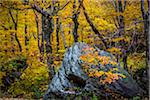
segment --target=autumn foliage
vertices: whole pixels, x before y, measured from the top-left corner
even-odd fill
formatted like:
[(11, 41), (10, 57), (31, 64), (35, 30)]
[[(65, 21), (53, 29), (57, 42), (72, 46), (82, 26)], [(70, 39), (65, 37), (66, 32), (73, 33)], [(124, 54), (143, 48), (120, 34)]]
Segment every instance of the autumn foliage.
[[(82, 50), (83, 54), (80, 58), (84, 72), (88, 74), (90, 78), (93, 77), (99, 79), (99, 82), (103, 84), (110, 84), (118, 80), (125, 79), (126, 75), (120, 73), (120, 69), (114, 68), (119, 62), (120, 66), (124, 68), (133, 76), (139, 77), (135, 72), (141, 69), (148, 69), (148, 46), (147, 44), (148, 38), (147, 34), (148, 30), (145, 31), (148, 20), (143, 16), (142, 18), (142, 11), (145, 10), (145, 16), (149, 16), (148, 12), (149, 6), (149, 0), (113, 0), (44, 0), (0, 0), (0, 69), (0, 85), (2, 92), (0, 90), (0, 98), (4, 97), (17, 98), (19, 97), (24, 98), (41, 98), (47, 88), (49, 83), (53, 76), (59, 69), (66, 51), (75, 42), (84, 42), (92, 46), (90, 48), (86, 47)], [(96, 48), (110, 52), (110, 53), (116, 57), (105, 56), (99, 55), (99, 54)], [(140, 80), (136, 80), (140, 83), (142, 87), (144, 83)], [(143, 5), (142, 1), (144, 1), (145, 6), (143, 10), (141, 10)], [(109, 66), (109, 70), (105, 70), (105, 66)], [(142, 70), (142, 78), (143, 76), (143, 71), (146, 70)], [(147, 80), (147, 73), (145, 76)]]
[[(118, 64), (115, 60), (115, 58), (111, 58), (108, 56), (101, 56), (99, 55), (97, 50), (92, 47), (91, 48), (87, 47), (84, 47), (82, 51), (84, 55), (81, 55), (80, 58), (83, 62), (82, 65), (84, 69), (84, 70), (90, 77), (94, 77), (99, 78), (99, 81), (103, 84), (108, 84), (106, 83), (111, 84), (113, 82), (114, 82), (121, 78), (126, 78), (126, 76), (120, 73), (119, 72), (118, 74), (119, 70), (118, 68), (113, 68), (113, 66), (119, 66), (116, 64)], [(105, 66), (108, 66), (106, 65), (110, 66), (110, 69), (106, 71), (105, 70)], [(94, 66), (96, 67), (93, 67)]]

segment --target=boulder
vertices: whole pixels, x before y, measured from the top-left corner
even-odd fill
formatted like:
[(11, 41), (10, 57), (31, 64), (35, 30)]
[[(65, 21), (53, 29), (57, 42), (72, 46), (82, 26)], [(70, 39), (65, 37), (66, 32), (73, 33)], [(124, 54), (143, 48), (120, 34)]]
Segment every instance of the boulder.
[(142, 93), (140, 88), (136, 82), (131, 77), (126, 70), (124, 70), (116, 60), (114, 56), (107, 52), (99, 49), (95, 47), (90, 46), (84, 43), (79, 42), (74, 44), (73, 45), (73, 46), (69, 48), (66, 52), (60, 68), (53, 78), (51, 82), (50, 82), (47, 90), (43, 98), (44, 99), (53, 99), (64, 98), (64, 99), (71, 95), (81, 95), (86, 92), (91, 92), (97, 94), (101, 96), (106, 96), (116, 94), (127, 97), (132, 97)]

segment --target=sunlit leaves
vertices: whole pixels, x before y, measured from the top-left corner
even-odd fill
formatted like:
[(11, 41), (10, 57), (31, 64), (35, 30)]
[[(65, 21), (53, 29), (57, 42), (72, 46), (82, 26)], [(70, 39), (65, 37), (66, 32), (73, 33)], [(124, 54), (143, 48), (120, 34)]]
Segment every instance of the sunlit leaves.
[(96, 71), (95, 75), (96, 77), (100, 77), (106, 72), (102, 71)]
[(107, 72), (105, 73), (106, 77), (104, 80), (100, 80), (100, 82), (104, 83), (103, 84), (107, 83), (112, 84), (110, 83), (114, 82), (120, 78), (126, 78), (126, 76), (122, 74), (115, 73), (109, 72)]
[(118, 65), (116, 61), (112, 60), (113, 59), (108, 56), (103, 56), (99, 55), (99, 52), (95, 49), (92, 47), (86, 47), (82, 49), (83, 55), (80, 56), (80, 59), (84, 62), (82, 63), (83, 69), (86, 72), (90, 78), (91, 77), (99, 78), (99, 81), (103, 84), (111, 84), (113, 82), (122, 78), (126, 78), (126, 76), (117, 72), (119, 72), (119, 69), (117, 67), (115, 68), (110, 68), (109, 71), (100, 70), (99, 72), (100, 67), (104, 67), (104, 69), (106, 65), (110, 64), (112, 66), (117, 66)]
[(106, 56), (101, 56), (97, 53), (99, 52), (94, 49), (95, 48), (89, 47), (91, 48), (86, 47), (88, 48), (83, 48), (83, 51), (86, 52), (85, 54), (80, 56), (80, 59), (84, 61), (85, 62), (90, 63), (88, 64), (93, 64), (98, 65), (98, 63), (102, 64), (103, 66), (108, 64), (112, 64), (113, 66), (118, 64), (117, 63), (117, 62), (110, 60), (110, 57)]
[(119, 54), (122, 54), (121, 49), (122, 48), (120, 48), (113, 47), (106, 50), (112, 53), (113, 54), (117, 54), (115, 53)]

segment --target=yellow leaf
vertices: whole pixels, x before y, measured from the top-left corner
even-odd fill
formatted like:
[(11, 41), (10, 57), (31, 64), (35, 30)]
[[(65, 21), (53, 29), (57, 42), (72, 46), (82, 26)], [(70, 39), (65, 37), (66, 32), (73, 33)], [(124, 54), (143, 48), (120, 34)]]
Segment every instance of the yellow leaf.
[(113, 61), (108, 62), (114, 66), (117, 65), (117, 62)]
[(90, 63), (91, 63), (95, 60), (94, 57), (89, 60), (87, 61)]
[(58, 53), (63, 53), (67, 50), (58, 50)]
[(89, 72), (89, 74), (87, 74), (91, 77), (95, 75), (94, 74), (93, 72)]
[(86, 61), (86, 57), (87, 56), (83, 55), (79, 57), (81, 58), (80, 59), (84, 61)]
[(95, 72), (95, 76), (100, 77), (106, 72), (100, 71), (99, 72)]
[(119, 74), (119, 76), (123, 77), (121, 78), (126, 78), (126, 76), (122, 74)]
[(118, 71), (118, 68), (114, 68), (111, 70), (115, 71)]

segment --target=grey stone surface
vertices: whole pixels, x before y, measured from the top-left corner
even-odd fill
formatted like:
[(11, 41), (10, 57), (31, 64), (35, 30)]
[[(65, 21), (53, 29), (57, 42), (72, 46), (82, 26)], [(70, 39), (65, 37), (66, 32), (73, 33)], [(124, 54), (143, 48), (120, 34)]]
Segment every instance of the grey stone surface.
[[(103, 94), (103, 90), (105, 90), (107, 88), (119, 94), (127, 97), (131, 97), (136, 95), (141, 92), (141, 91), (138, 85), (137, 84), (128, 73), (129, 72), (125, 71), (121, 66), (120, 68), (119, 62), (117, 66), (106, 65), (105, 68), (105, 69), (109, 70), (110, 68), (111, 67), (120, 69), (118, 73), (121, 73), (125, 75), (127, 77), (124, 79), (120, 79), (110, 84), (106, 84), (104, 85), (99, 82), (96, 78), (91, 78), (83, 71), (82, 66), (81, 67), (82, 61), (80, 60), (80, 56), (81, 56), (83, 52), (82, 51), (83, 48), (89, 46), (87, 47), (91, 47), (86, 44), (77, 42), (79, 43), (76, 43), (66, 51), (62, 64), (60, 68), (56, 74), (53, 78), (51, 82), (48, 87), (43, 99), (47, 100), (45, 99), (52, 98), (50, 99), (62, 97), (64, 98), (69, 95), (74, 94), (76, 95), (81, 94), (84, 92), (89, 91), (97, 93), (101, 94), (99, 95), (106, 95), (104, 94)], [(113, 55), (105, 51), (99, 50), (98, 48), (94, 48), (99, 52), (99, 55), (104, 56), (109, 56), (112, 60), (113, 56)], [(73, 88), (75, 87), (76, 85), (79, 89), (79, 91), (72, 91), (68, 90), (68, 91), (65, 89)], [(101, 68), (100, 64), (99, 67), (100, 68)], [(72, 79), (73, 81), (73, 82), (71, 81)], [(75, 82), (76, 81), (78, 82)]]

